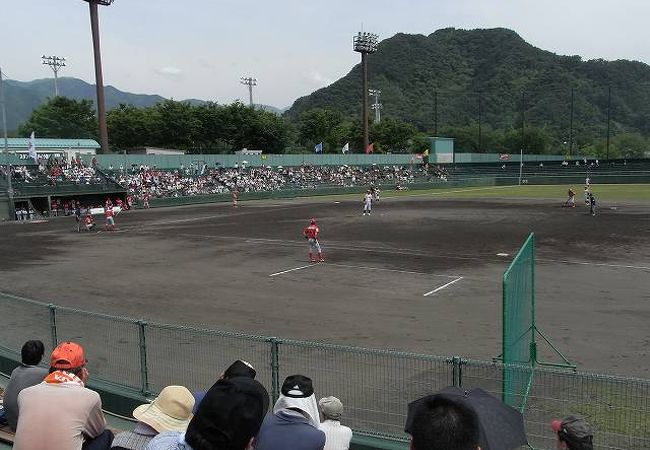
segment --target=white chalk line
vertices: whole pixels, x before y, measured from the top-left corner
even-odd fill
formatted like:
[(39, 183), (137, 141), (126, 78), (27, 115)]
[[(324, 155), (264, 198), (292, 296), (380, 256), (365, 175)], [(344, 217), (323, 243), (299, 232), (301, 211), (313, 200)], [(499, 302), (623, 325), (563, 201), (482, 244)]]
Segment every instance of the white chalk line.
[(289, 269), (271, 274), (270, 273), (269, 277), (272, 277), (291, 272), (308, 268), (313, 267), (314, 267), (320, 264), (317, 263), (311, 263), (313, 264), (298, 267)]
[(463, 277), (459, 277), (449, 282), (430, 291), (422, 295), (426, 297), (439, 291), (446, 288), (446, 287), (450, 286), (459, 281), (463, 279)]

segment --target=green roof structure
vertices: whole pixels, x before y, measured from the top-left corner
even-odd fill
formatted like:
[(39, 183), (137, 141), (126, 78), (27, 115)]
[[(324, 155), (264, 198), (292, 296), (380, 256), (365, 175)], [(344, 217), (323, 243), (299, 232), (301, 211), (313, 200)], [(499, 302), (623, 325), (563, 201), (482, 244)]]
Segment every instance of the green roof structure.
[[(35, 146), (37, 150), (52, 149), (59, 149), (90, 148), (99, 149), (100, 145), (98, 142), (92, 139), (65, 139), (43, 138), (35, 138)], [(29, 138), (8, 138), (7, 141), (8, 148), (13, 149), (27, 149), (29, 145)], [(0, 138), (0, 150), (4, 145), (3, 139)]]

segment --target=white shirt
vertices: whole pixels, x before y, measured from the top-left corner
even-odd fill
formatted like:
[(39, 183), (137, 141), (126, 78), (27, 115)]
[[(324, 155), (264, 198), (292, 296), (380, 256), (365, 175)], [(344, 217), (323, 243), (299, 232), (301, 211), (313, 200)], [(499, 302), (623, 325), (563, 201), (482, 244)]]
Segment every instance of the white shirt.
[(364, 197), (364, 202), (367, 204), (371, 204), (372, 200), (372, 195), (368, 193), (366, 193)]
[(326, 442), (323, 450), (348, 450), (349, 448), (352, 437), (352, 430), (348, 427), (341, 425), (339, 421), (331, 420), (328, 419), (321, 422), (319, 429), (325, 433), (326, 437)]

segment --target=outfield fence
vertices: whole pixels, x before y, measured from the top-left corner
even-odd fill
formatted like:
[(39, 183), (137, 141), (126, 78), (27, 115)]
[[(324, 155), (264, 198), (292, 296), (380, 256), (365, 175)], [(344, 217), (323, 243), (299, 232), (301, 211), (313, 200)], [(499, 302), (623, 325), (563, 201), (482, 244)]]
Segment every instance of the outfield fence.
[[(61, 341), (72, 340), (85, 346), (91, 379), (113, 386), (115, 390), (132, 390), (150, 396), (169, 384), (181, 384), (192, 390), (208, 389), (223, 369), (236, 359), (245, 359), (256, 367), (259, 379), (276, 399), (284, 377), (298, 372), (313, 378), (317, 396), (336, 395), (345, 405), (344, 422), (358, 433), (398, 441), (407, 440), (403, 430), (408, 402), (451, 385), (467, 388), (481, 387), (501, 398), (504, 394), (503, 374), (528, 374), (530, 366), (452, 357), (444, 357), (275, 338), (157, 323), (91, 312), (44, 303), (7, 294), (0, 294), (0, 354), (18, 362), (22, 344), (28, 339), (42, 339), (49, 351)], [(534, 449), (553, 449), (556, 440), (548, 425), (551, 420), (573, 413), (586, 415), (596, 429), (595, 448), (599, 450), (650, 449), (650, 380), (618, 377), (537, 367), (531, 384), (524, 413), (529, 440)], [(521, 395), (520, 391), (507, 392), (507, 399)]]

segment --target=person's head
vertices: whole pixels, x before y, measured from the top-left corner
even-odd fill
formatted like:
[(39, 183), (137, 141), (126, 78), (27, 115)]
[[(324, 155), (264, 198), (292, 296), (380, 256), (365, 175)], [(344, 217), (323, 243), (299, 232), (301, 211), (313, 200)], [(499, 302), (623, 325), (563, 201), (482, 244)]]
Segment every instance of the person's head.
[(443, 395), (429, 395), (411, 414), (410, 421), (405, 431), (412, 436), (410, 450), (480, 450), (479, 444), (480, 432), (478, 419), (475, 413), (465, 405)]
[(590, 424), (585, 421), (585, 419), (577, 416), (568, 416), (561, 421), (555, 420), (551, 422), (551, 427), (557, 435), (557, 448), (561, 450), (593, 450), (593, 429)]
[(324, 397), (318, 401), (319, 408), (324, 420), (333, 420), (340, 421), (343, 411), (343, 406), (341, 401), (335, 397), (331, 396), (329, 397)]
[(21, 349), (21, 360), (23, 364), (28, 365), (38, 365), (41, 361), (44, 354), (44, 345), (42, 341), (38, 340), (32, 340), (25, 342)]
[(220, 379), (210, 388), (188, 426), (185, 437), (186, 442), (195, 450), (247, 450), (252, 448), (254, 437), (258, 432), (269, 406), (269, 396), (265, 388), (258, 381), (245, 377), (236, 377), (228, 379)]
[(313, 218), (311, 219), (310, 220), (310, 224), (314, 225), (316, 224), (316, 220), (317, 219)]
[(152, 403), (144, 404), (137, 407), (133, 412), (133, 417), (139, 421), (149, 426), (158, 432), (172, 431), (185, 432), (192, 417), (192, 412), (194, 405), (194, 398), (191, 392), (186, 388), (182, 386), (167, 386), (159, 394)]
[(246, 361), (242, 360), (237, 360), (229, 366), (222, 374), (221, 378), (227, 379), (237, 377), (245, 377), (254, 379), (256, 375), (256, 370), (251, 364)]
[(281, 410), (287, 409), (299, 412), (308, 419), (310, 424), (317, 428), (320, 424), (320, 420), (318, 406), (315, 396), (312, 380), (304, 375), (297, 374), (288, 376), (284, 381), (281, 390), (281, 394), (275, 404), (272, 412), (277, 413)]
[(60, 370), (71, 373), (77, 376), (83, 381), (85, 382), (88, 376), (88, 372), (86, 369), (87, 360), (85, 359), (84, 350), (80, 345), (73, 342), (63, 342), (56, 347), (52, 352), (49, 373)]

